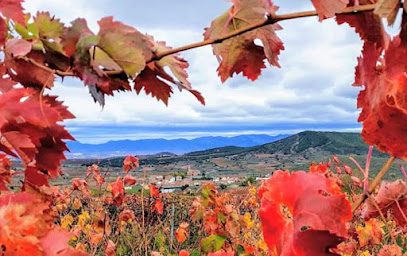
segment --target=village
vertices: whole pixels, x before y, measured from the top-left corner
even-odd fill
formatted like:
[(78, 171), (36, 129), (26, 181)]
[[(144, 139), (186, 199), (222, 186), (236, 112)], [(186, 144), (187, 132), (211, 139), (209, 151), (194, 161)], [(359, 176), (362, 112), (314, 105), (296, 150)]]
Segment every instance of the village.
[[(145, 184), (154, 184), (158, 189), (159, 187), (161, 193), (173, 193), (197, 190), (204, 185), (210, 183), (214, 184), (222, 189), (231, 188), (236, 188), (240, 186), (247, 186), (248, 182), (253, 183), (257, 181), (270, 178), (270, 174), (262, 175), (264, 177), (250, 176), (242, 173), (226, 175), (221, 175), (215, 170), (208, 172), (201, 171), (196, 169), (192, 169), (189, 165), (184, 167), (184, 171), (175, 172), (170, 174), (149, 175), (144, 183)], [(141, 178), (136, 185), (124, 187), (127, 190), (132, 190), (136, 186), (142, 186), (143, 182)]]

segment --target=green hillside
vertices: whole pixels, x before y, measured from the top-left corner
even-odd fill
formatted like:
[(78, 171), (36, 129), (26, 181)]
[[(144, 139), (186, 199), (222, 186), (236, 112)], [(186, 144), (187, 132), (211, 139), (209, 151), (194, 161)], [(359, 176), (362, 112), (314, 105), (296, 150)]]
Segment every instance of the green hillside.
[[(147, 156), (140, 159), (141, 166), (150, 166), (154, 168), (158, 171), (178, 171), (181, 166), (189, 165), (194, 168), (207, 172), (216, 171), (222, 173), (226, 172), (241, 173), (264, 173), (280, 169), (289, 169), (296, 170), (303, 169), (308, 169), (311, 162), (317, 162), (326, 161), (334, 155), (337, 155), (342, 161), (355, 168), (357, 167), (349, 160), (349, 156), (353, 157), (364, 167), (368, 147), (358, 133), (329, 132), (311, 131), (305, 131), (286, 138), (259, 146), (251, 147), (225, 147), (193, 152), (178, 156), (174, 155), (160, 156)], [(378, 172), (387, 159), (388, 155), (379, 152), (375, 150), (373, 156), (371, 167), (372, 176)], [(121, 167), (123, 162), (124, 157), (117, 157), (100, 161), (100, 165), (106, 167)], [(393, 179), (401, 176), (398, 166), (394, 165), (386, 178)]]

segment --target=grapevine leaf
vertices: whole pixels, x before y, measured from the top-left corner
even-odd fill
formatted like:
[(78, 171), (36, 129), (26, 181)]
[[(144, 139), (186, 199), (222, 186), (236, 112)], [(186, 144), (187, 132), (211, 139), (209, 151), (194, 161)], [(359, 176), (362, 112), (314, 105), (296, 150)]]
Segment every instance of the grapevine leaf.
[(104, 250), (104, 254), (108, 256), (112, 256), (116, 255), (116, 245), (113, 241), (109, 239), (106, 244)]
[[(358, 64), (356, 67), (355, 81), (353, 85), (358, 86), (364, 85), (368, 79), (374, 77), (376, 62), (382, 51), (382, 50), (387, 48), (389, 43), (390, 37), (386, 32), (380, 17), (372, 12), (364, 12), (357, 15), (347, 14), (340, 14), (335, 17), (338, 24), (348, 23), (360, 36), (364, 43), (362, 51), (362, 57), (358, 57)], [(360, 4), (369, 4), (368, 0), (361, 0)]]
[(124, 172), (128, 173), (129, 171), (137, 168), (138, 166), (139, 168), (139, 159), (137, 157), (130, 155), (128, 157), (127, 155), (123, 162), (123, 166)]
[(158, 188), (151, 184), (149, 184), (148, 186), (149, 188), (151, 198), (152, 197), (157, 197), (159, 196), (159, 192)]
[[(391, 211), (391, 214), (395, 219), (398, 225), (403, 226), (407, 225), (407, 221), (406, 217), (407, 211), (407, 185), (404, 181), (398, 180), (393, 182), (383, 181), (380, 186), (378, 193), (374, 198), (376, 203), (386, 217)], [(362, 212), (362, 216), (366, 219), (373, 218), (381, 215), (373, 202), (369, 199)]]
[(235, 254), (232, 252), (228, 252), (220, 251), (216, 251), (218, 252), (210, 253), (209, 252), (208, 256), (232, 256)]
[(64, 52), (69, 56), (72, 56), (75, 52), (76, 47), (78, 42), (81, 37), (93, 36), (94, 35), (92, 31), (88, 28), (87, 23), (85, 19), (77, 19), (71, 22), (71, 27), (67, 28), (65, 28), (65, 30), (62, 36), (62, 42)]
[(337, 13), (344, 9), (349, 3), (349, 0), (311, 0), (315, 8), (318, 13), (319, 19), (321, 21), (324, 19), (332, 17)]
[(17, 57), (26, 56), (32, 49), (32, 44), (29, 42), (25, 40), (19, 39), (12, 39), (7, 41), (5, 49), (5, 53), (11, 55), (11, 57)]
[[(187, 89), (191, 89), (191, 84), (187, 79), (188, 75), (185, 69), (189, 66), (188, 62), (183, 59), (179, 57), (179, 54), (173, 54), (163, 58), (160, 60), (155, 62), (156, 69), (162, 77), (167, 79), (175, 84), (179, 85), (180, 89), (184, 88)], [(150, 37), (154, 44), (154, 52), (161, 52), (172, 49), (171, 47), (167, 47), (165, 42), (154, 42), (154, 38)], [(166, 66), (170, 68), (171, 72), (175, 75), (179, 82), (177, 82), (163, 70)]]
[(0, 11), (2, 15), (17, 22), (21, 24), (25, 24), (25, 20), (23, 10), (23, 8), (21, 4), (24, 0), (0, 0)]
[(182, 222), (179, 227), (175, 232), (175, 237), (179, 243), (183, 243), (186, 239), (189, 234), (188, 233), (187, 229), (189, 225), (188, 223), (184, 222)]
[[(157, 77), (159, 77), (178, 86), (179, 90), (185, 89), (195, 96), (199, 102), (203, 105), (205, 105), (205, 101), (201, 94), (197, 91), (192, 89), (190, 83), (187, 79), (188, 75), (185, 69), (189, 66), (188, 62), (183, 59), (177, 54), (171, 54), (173, 55), (166, 56), (159, 60), (152, 63), (147, 66), (154, 71)], [(154, 46), (153, 52), (164, 52), (173, 48), (166, 46), (165, 42), (154, 42), (153, 37), (149, 36), (150, 39)], [(176, 79), (164, 71), (165, 66), (169, 68)], [(163, 96), (162, 98), (168, 98)], [(160, 88), (160, 86), (157, 87)]]
[(49, 12), (38, 12), (34, 18), (34, 23), (38, 30), (40, 38), (46, 40), (51, 39), (55, 39), (60, 38), (64, 31), (64, 24), (60, 22), (60, 20), (53, 17), (51, 17)]
[(406, 16), (404, 14), (403, 21), (403, 28), (399, 36), (396, 36), (390, 43), (383, 58), (380, 57), (381, 53), (371, 54), (365, 52), (363, 58), (359, 60), (359, 65), (357, 70), (361, 76), (360, 80), (362, 81), (366, 88), (358, 95), (358, 107), (363, 109), (357, 121), (363, 122), (362, 136), (368, 145), (376, 145), (379, 150), (390, 153), (396, 157), (407, 157), (407, 145), (401, 142), (407, 136), (407, 132), (404, 128), (403, 124), (407, 121), (407, 117), (406, 113), (407, 105), (405, 98), (407, 81), (405, 74), (407, 70), (407, 63), (404, 59), (399, 57), (407, 54)]
[(6, 183), (10, 184), (12, 183), (11, 176), (12, 176), (14, 172), (11, 169), (11, 162), (9, 158), (7, 158), (5, 154), (0, 154), (0, 191), (8, 191), (8, 188), (6, 187)]
[(25, 163), (30, 163), (35, 153), (39, 152), (38, 151), (35, 146), (31, 140), (30, 136), (26, 134), (24, 134), (18, 131), (10, 131), (8, 132), (2, 132), (2, 136), (0, 140), (0, 142), (3, 146), (8, 148), (11, 152), (16, 152), (23, 161)]
[(34, 22), (29, 22), (31, 16), (30, 14), (26, 14), (25, 17), (25, 23), (20, 24), (18, 23), (14, 25), (14, 28), (17, 33), (22, 37), (22, 39), (28, 40), (32, 40), (37, 38), (39, 37), (39, 33), (38, 29), (35, 25)]
[(222, 236), (218, 235), (212, 235), (202, 240), (201, 244), (202, 246), (202, 250), (206, 253), (210, 252), (214, 252), (219, 251), (225, 242), (226, 240), (226, 238)]
[(69, 139), (73, 140), (72, 136), (66, 131), (64, 127), (56, 123), (74, 117), (55, 97), (44, 95), (40, 101), (40, 95), (31, 89), (14, 89), (0, 95), (0, 131), (2, 135), (1, 148), (4, 152), (13, 155), (5, 149), (18, 154), (26, 168), (26, 173), (25, 182), (31, 185), (42, 185), (47, 184), (46, 179), (49, 177), (56, 177), (59, 173), (60, 161), (66, 159), (63, 152), (67, 150), (66, 143), (62, 140)]
[(90, 193), (88, 184), (86, 180), (77, 178), (74, 178), (72, 181), (71, 189), (73, 190), (77, 190), (81, 192), (86, 196), (90, 196)]
[(161, 200), (162, 199), (156, 198), (155, 200), (154, 207), (154, 211), (155, 211), (159, 214), (163, 214), (163, 204)]
[(190, 253), (189, 252), (185, 250), (182, 250), (180, 251), (178, 256), (190, 256)]
[(17, 83), (10, 78), (7, 74), (7, 70), (4, 64), (5, 63), (0, 63), (0, 90), (2, 93), (7, 92), (13, 88)]
[[(274, 32), (282, 29), (280, 25), (274, 24), (228, 39), (219, 44), (213, 44), (213, 51), (220, 61), (220, 65), (218, 68), (218, 73), (223, 83), (235, 73), (237, 74), (241, 73), (253, 81), (257, 79), (265, 65), (263, 60), (266, 58), (271, 65), (279, 67), (278, 56), (281, 50), (285, 50), (283, 44)], [(210, 28), (207, 28), (204, 34), (205, 39), (215, 39), (225, 34), (259, 21), (264, 20), (264, 16), (274, 15), (278, 8), (270, 0), (244, 0), (240, 1), (234, 0), (231, 8), (213, 21)], [(255, 45), (255, 39), (259, 39), (264, 46)]]
[[(365, 48), (367, 47), (366, 44), (373, 44), (377, 50), (380, 51), (383, 49), (387, 48), (389, 41), (389, 35), (385, 31), (382, 21), (379, 16), (371, 12), (364, 12), (357, 15), (347, 14), (340, 14), (336, 16), (336, 20), (339, 25), (346, 23), (355, 29), (356, 33), (358, 33), (365, 44)], [(367, 4), (369, 0), (361, 0), (361, 4)]]
[[(328, 253), (329, 248), (335, 248), (347, 235), (346, 222), (352, 218), (350, 204), (345, 195), (336, 184), (334, 180), (329, 179), (318, 173), (313, 173), (297, 172), (293, 173), (277, 171), (273, 174), (272, 178), (265, 182), (259, 191), (262, 206), (259, 212), (262, 222), (265, 241), (272, 252), (275, 251), (280, 255), (336, 255), (332, 253)], [(313, 243), (309, 242), (314, 238), (318, 238), (318, 243)], [(296, 190), (288, 189), (295, 186)]]
[(382, 247), (377, 255), (380, 256), (402, 256), (403, 251), (401, 247), (395, 244), (391, 244), (393, 245), (384, 245), (383, 248)]
[(130, 77), (135, 78), (144, 68), (146, 64), (146, 59), (150, 59), (152, 56), (152, 45), (148, 37), (142, 34), (137, 30), (118, 21), (113, 21), (113, 17), (105, 17), (98, 22), (100, 29), (98, 36), (100, 39), (97, 46), (104, 50), (126, 73)]
[(45, 255), (60, 255), (70, 249), (69, 242), (71, 240), (72, 236), (70, 233), (61, 229), (60, 230), (54, 229), (47, 233), (47, 235), (42, 238), (40, 243), (43, 249)]
[[(136, 77), (134, 88), (138, 95), (143, 88), (147, 95), (149, 94), (168, 105), (169, 98), (173, 92), (172, 87), (166, 82), (169, 82), (178, 86), (179, 90), (186, 89), (196, 97), (201, 104), (205, 105), (204, 99), (200, 93), (192, 89), (190, 83), (187, 79), (187, 74), (185, 70), (188, 66), (187, 62), (178, 56), (178, 54), (173, 54), (173, 55), (164, 57), (160, 60), (148, 64), (144, 70)], [(154, 42), (153, 38), (150, 36), (148, 37), (154, 44), (154, 51), (164, 51), (172, 48), (166, 46), (164, 42)], [(175, 80), (172, 76), (165, 72), (164, 67), (169, 67), (173, 74), (179, 80)]]
[(34, 25), (38, 28), (39, 38), (47, 51), (55, 52), (60, 54), (65, 55), (63, 51), (63, 47), (61, 44), (61, 37), (63, 34), (65, 29), (64, 24), (60, 22), (60, 20), (50, 16), (49, 12), (38, 12), (34, 20)]
[(171, 86), (170, 86), (158, 78), (153, 70), (147, 66), (141, 73), (141, 74), (136, 77), (134, 85), (134, 88), (138, 95), (143, 88), (147, 95), (151, 94), (151, 96), (163, 101), (167, 106), (170, 95), (173, 93)]
[[(122, 74), (111, 76), (106, 75), (103, 70), (99, 69), (98, 64), (94, 64), (94, 57), (96, 52), (95, 48), (99, 42), (99, 38), (92, 33), (87, 26), (85, 20), (78, 19), (73, 22), (71, 27), (66, 30), (63, 39), (62, 45), (68, 56), (71, 55), (73, 50), (73, 71), (79, 78), (83, 80), (84, 84), (87, 85), (90, 92), (95, 101), (104, 107), (105, 99), (104, 94), (113, 95), (113, 91), (120, 90), (131, 90), (127, 76)], [(95, 60), (100, 63), (100, 59)]]
[[(7, 72), (13, 80), (21, 84), (26, 87), (31, 87), (40, 90), (44, 87), (50, 88), (53, 86), (55, 78), (53, 73), (47, 70), (38, 67), (22, 59), (16, 59), (12, 57), (6, 47), (6, 52), (5, 65), (8, 71)], [(26, 57), (36, 62), (45, 66), (46, 61), (45, 56), (41, 51), (31, 51)]]
[(123, 201), (124, 197), (124, 193), (125, 193), (123, 184), (121, 176), (118, 176), (116, 182), (110, 183), (111, 189), (112, 187), (112, 192), (113, 200), (115, 201), (116, 205), (121, 205)]
[(4, 45), (6, 40), (7, 32), (7, 25), (4, 20), (0, 16), (0, 45)]
[(137, 181), (136, 178), (129, 174), (127, 174), (124, 176), (123, 183), (124, 181), (124, 185), (130, 186), (135, 185)]
[(384, 230), (382, 229), (385, 225), (383, 222), (378, 219), (375, 218), (371, 218), (364, 223), (364, 227), (360, 226), (356, 227), (356, 231), (358, 235), (359, 241), (360, 246), (363, 247), (367, 245), (370, 241), (373, 245), (381, 244), (384, 233)]

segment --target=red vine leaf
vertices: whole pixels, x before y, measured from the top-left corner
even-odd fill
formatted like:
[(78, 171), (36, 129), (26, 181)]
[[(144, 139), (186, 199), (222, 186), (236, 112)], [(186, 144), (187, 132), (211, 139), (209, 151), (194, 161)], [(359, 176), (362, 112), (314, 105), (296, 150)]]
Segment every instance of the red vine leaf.
[(396, 244), (392, 244), (394, 245), (384, 245), (383, 248), (379, 250), (378, 256), (401, 256), (403, 255), (403, 251), (401, 247)]
[(235, 254), (232, 252), (228, 252), (220, 251), (216, 251), (218, 252), (210, 253), (209, 252), (208, 256), (232, 256)]
[(84, 195), (89, 197), (91, 195), (90, 193), (88, 184), (86, 180), (78, 178), (74, 178), (72, 181), (72, 184), (71, 189), (73, 190), (77, 190), (83, 193)]
[(121, 205), (123, 201), (125, 193), (123, 183), (121, 176), (118, 176), (116, 182), (110, 183), (113, 200), (115, 201), (116, 205)]
[[(395, 37), (389, 45), (382, 60), (376, 53), (373, 57), (367, 53), (363, 58), (363, 66), (359, 63), (360, 74), (364, 75), (361, 80), (364, 82), (365, 89), (359, 93), (358, 102), (358, 107), (363, 109), (357, 121), (363, 122), (362, 136), (369, 145), (375, 145), (382, 151), (387, 152), (396, 157), (407, 157), (407, 145), (401, 142), (403, 138), (407, 138), (407, 132), (403, 127), (407, 119), (406, 108), (407, 110), (406, 91), (407, 80), (405, 74), (407, 70), (407, 64), (400, 56), (407, 55), (407, 39), (404, 27), (399, 36)], [(403, 25), (406, 21), (406, 17), (403, 17)], [(378, 59), (375, 60), (376, 55)]]
[(335, 16), (335, 14), (341, 11), (348, 5), (349, 1), (350, 0), (311, 0), (315, 8), (318, 13), (319, 19), (321, 21), (326, 18), (329, 18)]
[[(407, 225), (407, 185), (404, 181), (398, 180), (393, 182), (383, 181), (380, 186), (378, 193), (374, 198), (376, 203), (383, 213), (386, 216), (390, 215), (394, 217), (398, 225), (403, 226)], [(362, 216), (366, 219), (373, 218), (381, 215), (380, 213), (372, 201), (369, 198), (362, 212)]]
[(147, 95), (151, 94), (151, 96), (163, 101), (167, 106), (170, 95), (173, 93), (171, 86), (170, 86), (158, 78), (155, 72), (148, 66), (147, 66), (135, 80), (134, 88), (138, 95), (143, 88)]
[(62, 46), (69, 56), (73, 53), (73, 66), (72, 68), (74, 72), (88, 87), (91, 94), (95, 101), (104, 107), (105, 100), (105, 94), (112, 95), (115, 90), (131, 90), (127, 76), (123, 75), (107, 76), (103, 67), (99, 66), (100, 60), (100, 56), (96, 64), (94, 57), (99, 56), (101, 54), (96, 55), (96, 47), (99, 47), (100, 39), (88, 28), (85, 20), (78, 19), (73, 22), (71, 27), (66, 30), (63, 36)]
[(5, 21), (0, 16), (0, 45), (4, 45), (6, 40), (7, 32), (7, 27)]
[(179, 256), (190, 256), (190, 253), (189, 252), (185, 250), (181, 250), (179, 253)]
[(12, 39), (8, 40), (5, 46), (5, 53), (11, 55), (12, 58), (17, 57), (26, 56), (32, 49), (32, 44), (26, 40), (14, 38), (15, 39)]
[(158, 188), (157, 188), (153, 185), (152, 184), (148, 184), (149, 189), (150, 193), (150, 196), (153, 197), (157, 197), (159, 196), (159, 192)]
[(0, 154), (0, 191), (8, 191), (8, 188), (6, 187), (6, 183), (11, 184), (12, 182), (11, 177), (14, 173), (13, 169), (12, 171), (11, 168), (11, 162), (9, 158), (7, 158), (5, 154)]
[[(51, 88), (53, 85), (55, 77), (53, 73), (38, 67), (22, 59), (14, 58), (8, 49), (6, 43), (5, 60), (5, 67), (6, 65), (8, 75), (15, 81), (21, 84), (26, 87), (31, 87), (40, 90), (44, 87)], [(44, 53), (40, 51), (31, 51), (25, 56), (28, 58), (40, 64), (45, 66), (46, 61)]]
[(84, 38), (88, 36), (92, 36), (94, 35), (92, 31), (88, 28), (87, 23), (85, 19), (80, 19), (80, 18), (71, 22), (71, 27), (67, 28), (64, 29), (64, 32), (62, 36), (62, 43), (64, 52), (69, 56), (72, 56), (75, 52), (78, 41), (82, 38)]
[[(145, 70), (150, 69), (155, 72), (155, 77), (149, 76), (149, 81), (154, 80), (155, 88), (151, 84), (148, 88), (144, 85), (144, 89), (147, 94), (151, 93), (153, 97), (157, 97), (157, 99), (162, 100), (168, 106), (168, 99), (172, 92), (168, 84), (164, 83), (162, 79), (166, 80), (166, 81), (178, 86), (178, 88), (181, 92), (184, 89), (192, 93), (202, 105), (205, 105), (205, 101), (200, 92), (196, 91), (192, 89), (191, 84), (187, 79), (188, 75), (186, 71), (189, 65), (187, 61), (178, 56), (180, 54), (172, 54), (150, 64), (149, 63)], [(154, 38), (152, 36), (148, 36), (154, 45), (153, 52), (164, 52), (173, 48), (166, 46), (165, 42), (154, 42)], [(165, 66), (169, 68), (176, 79), (164, 71)], [(135, 84), (135, 88), (138, 94), (141, 89), (142, 85)], [(137, 82), (144, 84), (143, 77), (135, 80)], [(162, 84), (158, 82), (163, 82)], [(165, 84), (168, 86), (163, 86)]]
[(53, 223), (54, 217), (49, 214), (50, 210), (48, 204), (41, 201), (33, 194), (23, 193), (10, 194), (0, 195), (0, 223), (2, 223), (0, 230), (0, 239), (2, 254), (6, 256), (17, 255), (54, 255), (59, 256), (66, 255), (76, 255), (81, 256), (86, 254), (69, 247), (68, 241), (73, 237), (67, 232), (55, 227)]
[[(283, 29), (277, 24), (274, 24), (228, 39), (219, 44), (213, 44), (213, 51), (221, 63), (218, 69), (218, 73), (223, 83), (235, 73), (237, 74), (241, 73), (253, 81), (257, 79), (261, 72), (261, 69), (265, 68), (264, 59), (266, 58), (271, 65), (279, 67), (278, 56), (281, 50), (285, 50), (283, 44), (274, 32)], [(246, 0), (240, 1), (234, 0), (231, 8), (212, 22), (211, 27), (206, 29), (204, 35), (205, 39), (215, 39), (225, 34), (259, 21), (264, 20), (265, 16), (274, 15), (278, 8), (271, 1), (267, 0), (256, 1), (252, 0)], [(254, 39), (259, 39), (264, 46), (260, 46), (255, 43)]]
[(363, 247), (370, 243), (373, 245), (381, 244), (383, 236), (385, 232), (384, 232), (383, 228), (385, 225), (381, 220), (374, 218), (372, 218), (364, 222), (364, 227), (359, 226), (356, 228), (356, 232), (358, 235), (359, 243), (361, 247)]
[(21, 4), (24, 0), (0, 0), (0, 11), (2, 15), (17, 22), (21, 24), (25, 24), (25, 20), (23, 10), (23, 8)]
[(129, 171), (137, 168), (138, 166), (139, 168), (139, 159), (137, 157), (129, 155), (128, 157), (127, 155), (123, 162), (123, 166), (124, 172), (128, 173)]
[(104, 254), (108, 256), (113, 256), (117, 254), (115, 254), (116, 250), (116, 245), (113, 241), (109, 239), (106, 243), (104, 250)]
[(3, 93), (7, 92), (13, 88), (17, 83), (11, 79), (7, 73), (7, 70), (4, 64), (5, 63), (0, 63), (0, 91)]
[(136, 178), (129, 174), (127, 174), (124, 176), (123, 183), (124, 181), (124, 185), (131, 186), (135, 184), (136, 184), (137, 181)]
[[(267, 244), (271, 251), (275, 251), (280, 255), (336, 255), (328, 252), (329, 248), (335, 248), (347, 235), (347, 231), (345, 223), (352, 218), (351, 208), (345, 194), (341, 192), (340, 187), (336, 185), (335, 181), (327, 178), (320, 174), (314, 173), (297, 172), (291, 173), (278, 171), (273, 174), (272, 178), (265, 182), (259, 191), (262, 206), (259, 212), (263, 226), (264, 237)], [(317, 238), (318, 243), (312, 243), (308, 241)], [(289, 189), (293, 187), (297, 189)]]
[(35, 90), (29, 89), (14, 89), (0, 95), (0, 131), (3, 136), (0, 142), (1, 150), (10, 155), (14, 156), (18, 155), (27, 168), (26, 173), (26, 181), (32, 185), (42, 185), (46, 184), (43, 178), (50, 177), (56, 177), (59, 173), (60, 161), (66, 159), (63, 152), (67, 150), (66, 143), (62, 140), (68, 139), (73, 140), (70, 134), (58, 122), (74, 117), (56, 98), (48, 95), (40, 96)]
[(182, 222), (179, 227), (175, 232), (175, 237), (179, 243), (183, 243), (185, 241), (189, 234), (187, 230), (189, 224), (185, 222)]
[(163, 205), (162, 201), (158, 198), (156, 198), (155, 201), (153, 210), (160, 214), (163, 214)]

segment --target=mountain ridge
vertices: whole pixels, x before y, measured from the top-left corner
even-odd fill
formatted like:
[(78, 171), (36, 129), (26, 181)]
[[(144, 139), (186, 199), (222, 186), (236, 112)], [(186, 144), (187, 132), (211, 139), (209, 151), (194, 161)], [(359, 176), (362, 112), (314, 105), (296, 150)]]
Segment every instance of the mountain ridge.
[[(217, 175), (226, 175), (239, 173), (243, 174), (258, 175), (263, 175), (276, 170), (308, 170), (311, 162), (325, 162), (332, 161), (333, 155), (337, 155), (341, 163), (345, 163), (355, 169), (355, 175), (361, 175), (361, 172), (356, 171), (357, 167), (349, 157), (355, 159), (361, 166), (365, 166), (367, 154), (369, 147), (363, 140), (359, 133), (305, 131), (273, 142), (251, 147), (240, 147), (232, 146), (215, 148), (187, 153), (183, 155), (160, 154), (153, 156), (142, 156), (138, 155), (140, 159), (140, 170), (146, 166), (152, 170), (149, 171), (156, 171), (160, 173), (185, 171), (185, 166), (189, 166), (193, 169), (197, 169), (205, 173), (217, 173)], [(370, 164), (370, 171), (372, 176), (378, 173), (390, 155), (382, 153), (375, 149)], [(104, 159), (97, 161), (101, 167), (108, 168), (116, 168), (121, 169), (123, 164), (124, 156)], [(401, 173), (397, 165), (393, 165), (384, 178), (392, 180), (398, 178), (402, 178)], [(86, 165), (93, 163), (92, 160), (82, 163)]]
[[(142, 157), (140, 164), (168, 164), (176, 162), (203, 161), (207, 161), (214, 158), (227, 158), (233, 161), (239, 162), (243, 159), (255, 159), (259, 155), (267, 155), (270, 157), (277, 157), (277, 161), (281, 162), (282, 166), (296, 166), (302, 164), (307, 161), (314, 161), (336, 155), (347, 156), (351, 155), (360, 156), (365, 156), (368, 151), (368, 146), (363, 140), (360, 133), (340, 132), (304, 131), (276, 141), (255, 146), (249, 147), (240, 147), (232, 146), (212, 148), (205, 150), (190, 152), (183, 155), (161, 157)], [(112, 158), (109, 162), (115, 166), (121, 166), (123, 157)], [(388, 155), (381, 153), (375, 149), (373, 155), (380, 158)]]
[(240, 135), (231, 137), (217, 136), (208, 136), (191, 139), (174, 139), (170, 140), (166, 139), (152, 139), (130, 140), (120, 140), (110, 141), (100, 144), (89, 144), (77, 142), (76, 141), (67, 143), (70, 153), (67, 154), (68, 158), (99, 157), (120, 156), (132, 154), (135, 155), (146, 155), (155, 154), (163, 152), (170, 152), (174, 154), (183, 154), (189, 152), (208, 149), (217, 147), (230, 146), (241, 146), (245, 147), (259, 145), (277, 140), (289, 136), (289, 135), (284, 134), (273, 136), (262, 134), (254, 134), (250, 135)]

